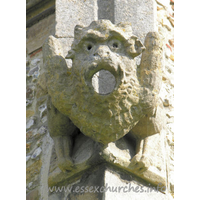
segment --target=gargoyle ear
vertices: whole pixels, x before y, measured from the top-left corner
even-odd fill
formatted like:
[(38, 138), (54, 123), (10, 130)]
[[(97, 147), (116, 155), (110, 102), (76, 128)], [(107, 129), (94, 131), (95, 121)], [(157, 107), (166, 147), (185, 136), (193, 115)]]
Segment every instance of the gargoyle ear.
[(121, 22), (116, 25), (121, 28), (126, 32), (128, 32), (132, 33), (132, 30), (131, 23), (127, 22)]
[(83, 26), (79, 25), (76, 25), (74, 29), (74, 36), (75, 38), (79, 38), (81, 36), (82, 32)]
[(69, 50), (67, 55), (66, 55), (65, 59), (73, 59), (75, 54), (74, 50)]
[(134, 44), (137, 54), (138, 52), (138, 55), (142, 53), (145, 49), (145, 47), (139, 39), (136, 39), (135, 42), (135, 46)]
[(135, 57), (142, 53), (145, 49), (145, 47), (142, 43), (136, 36), (132, 36), (129, 40), (129, 45), (130, 45), (128, 49), (127, 49), (130, 54), (134, 57)]

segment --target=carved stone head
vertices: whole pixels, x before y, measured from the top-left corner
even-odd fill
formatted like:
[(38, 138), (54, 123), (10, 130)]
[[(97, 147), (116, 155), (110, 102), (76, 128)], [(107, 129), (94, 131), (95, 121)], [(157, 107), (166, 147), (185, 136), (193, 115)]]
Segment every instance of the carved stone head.
[[(99, 20), (91, 23), (88, 27), (76, 26), (74, 33), (74, 41), (71, 48), (66, 57), (68, 59), (72, 59), (72, 67), (69, 69), (64, 61), (60, 61), (59, 65), (63, 65), (62, 71), (58, 72), (58, 70), (51, 73), (52, 80), (49, 83), (50, 96), (55, 107), (63, 114), (68, 116), (75, 125), (86, 135), (97, 141), (105, 144), (119, 139), (129, 132), (145, 114), (143, 111), (143, 104), (141, 100), (143, 97), (143, 88), (140, 83), (140, 79), (135, 62), (134, 58), (140, 54), (145, 48), (138, 38), (132, 34), (132, 29), (130, 25), (126, 23), (120, 23), (116, 25), (112, 24), (109, 20)], [(94, 83), (94, 76), (101, 72), (110, 75), (113, 80), (113, 84), (110, 89), (103, 92), (98, 92), (95, 88)]]

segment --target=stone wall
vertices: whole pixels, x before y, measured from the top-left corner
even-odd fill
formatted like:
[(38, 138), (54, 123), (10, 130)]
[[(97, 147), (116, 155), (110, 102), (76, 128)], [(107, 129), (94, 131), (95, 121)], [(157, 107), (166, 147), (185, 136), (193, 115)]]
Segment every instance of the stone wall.
[(26, 104), (27, 110), (26, 115), (27, 119), (26, 128), (26, 150), (27, 154), (26, 158), (27, 174), (27, 199), (32, 199), (39, 198), (43, 199), (43, 193), (47, 188), (47, 184), (49, 165), (51, 153), (53, 142), (49, 135), (47, 125), (47, 115), (46, 104), (47, 92), (41, 87), (44, 87), (44, 83), (41, 82), (42, 78), (41, 69), (43, 65), (42, 50), (40, 50), (27, 56), (27, 71), (26, 100)]
[(165, 157), (168, 159), (167, 166), (168, 170), (167, 173), (169, 186), (168, 187), (170, 188), (172, 195), (174, 191), (174, 126), (173, 128), (174, 122), (174, 1), (172, 0), (168, 1), (162, 0), (157, 0), (157, 12), (158, 32), (165, 38), (164, 42), (165, 46), (164, 45), (165, 58), (163, 76), (162, 81), (163, 79), (163, 82), (161, 91), (160, 95), (165, 109), (167, 118), (167, 122), (165, 130), (166, 134), (166, 140), (167, 154), (169, 154)]
[[(26, 159), (27, 167), (27, 200), (34, 199), (48, 199), (48, 179), (49, 167), (52, 171), (54, 167), (52, 163), (54, 152), (53, 141), (49, 135), (47, 124), (47, 109), (46, 105), (47, 99), (47, 94), (45, 78), (43, 66), (42, 44), (47, 36), (53, 34), (63, 34), (63, 32), (69, 35), (64, 36), (69, 41), (67, 47), (68, 48), (73, 39), (73, 33), (71, 29), (68, 31), (64, 30), (59, 33), (59, 32), (55, 30), (55, 14), (50, 14), (38, 22), (27, 28), (27, 50), (26, 73), (27, 80), (26, 87), (26, 103), (27, 111), (26, 115), (27, 119), (26, 128), (26, 145), (27, 155)], [(170, 192), (173, 197), (174, 187), (173, 175), (174, 167), (174, 136), (173, 121), (174, 117), (173, 110), (174, 112), (173, 100), (174, 82), (173, 78), (174, 66), (174, 21), (173, 17), (174, 7), (174, 0), (156, 0), (157, 14), (157, 25), (158, 31), (163, 37), (165, 41), (164, 44), (165, 59), (162, 79), (163, 83), (160, 95), (166, 112), (167, 122), (165, 129), (166, 139), (167, 181)], [(88, 16), (88, 23), (98, 18), (102, 19), (105, 13), (99, 11), (97, 14), (92, 17)], [(110, 20), (117, 20), (117, 15), (115, 16), (112, 12), (112, 1), (109, 2), (111, 3), (107, 6), (109, 10), (109, 16)], [(100, 1), (92, 7), (89, 0), (88, 2), (92, 11), (87, 13), (92, 14), (93, 9), (100, 7), (106, 2)], [(75, 26), (79, 21), (71, 21), (71, 27)], [(118, 1), (118, 7), (120, 10), (120, 1)], [(66, 26), (61, 23), (62, 28)], [(77, 13), (73, 13), (72, 18)], [(58, 197), (50, 197), (54, 199)], [(60, 26), (57, 23), (57, 28)]]
[(50, 159), (53, 142), (49, 135), (48, 131), (47, 122), (47, 110), (46, 108), (47, 92), (45, 88), (45, 80), (43, 72), (43, 59), (42, 46), (46, 38), (50, 35), (55, 35), (55, 15), (53, 10), (49, 12), (49, 8), (51, 8), (55, 2), (51, 1), (38, 1), (33, 0), (31, 1), (27, 1), (27, 14), (26, 49), (26, 116), (27, 120), (26, 125), (26, 171), (26, 185), (27, 199), (45, 199), (46, 193), (44, 192), (48, 190), (47, 183)]

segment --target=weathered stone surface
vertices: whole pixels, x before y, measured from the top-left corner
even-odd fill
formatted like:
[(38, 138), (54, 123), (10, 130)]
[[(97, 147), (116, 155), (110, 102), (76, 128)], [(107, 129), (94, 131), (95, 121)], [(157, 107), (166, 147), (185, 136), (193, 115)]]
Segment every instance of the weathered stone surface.
[(37, 78), (38, 74), (38, 67), (34, 67), (36, 68), (31, 69), (28, 74), (28, 76), (36, 76)]
[[(116, 48), (116, 51), (128, 51), (128, 53), (124, 58), (122, 55), (121, 59), (123, 59), (124, 64), (126, 67), (129, 66), (133, 68), (132, 75), (132, 81), (136, 83), (132, 85), (129, 90), (134, 90), (131, 92), (136, 94), (133, 96), (128, 97), (131, 98), (133, 102), (131, 102), (129, 107), (125, 107), (128, 106), (128, 101), (125, 105), (123, 112), (127, 112), (127, 117), (128, 117), (128, 113), (130, 109), (130, 106), (131, 106), (135, 106), (136, 107), (132, 107), (132, 117), (131, 116), (125, 120), (126, 116), (121, 116), (121, 121), (120, 118), (116, 120), (117, 116), (114, 116), (117, 114), (111, 114), (114, 112), (115, 108), (111, 108), (110, 112), (109, 109), (110, 114), (104, 111), (99, 110), (102, 107), (99, 107), (95, 106), (94, 109), (90, 103), (90, 108), (85, 108), (91, 110), (92, 118), (91, 120), (79, 115), (84, 115), (86, 116), (90, 113), (81, 113), (82, 102), (80, 102), (81, 104), (81, 108), (80, 106), (78, 101), (80, 101), (78, 99), (82, 99), (81, 96), (77, 96), (78, 98), (76, 101), (76, 106), (72, 107), (72, 111), (70, 111), (70, 107), (66, 107), (68, 105), (63, 101), (71, 102), (69, 105), (74, 104), (72, 98), (76, 97), (69, 93), (73, 90), (68, 87), (68, 91), (67, 92), (66, 87), (62, 89), (60, 84), (59, 83), (59, 88), (56, 89), (56, 79), (48, 79), (49, 93), (51, 95), (53, 103), (55, 104), (58, 109), (58, 110), (62, 110), (61, 112), (66, 115), (68, 115), (73, 122), (74, 123), (80, 128), (81, 126), (81, 131), (97, 140), (103, 140), (100, 142), (105, 142), (106, 138), (102, 139), (106, 135), (108, 141), (111, 140), (109, 141), (115, 140), (121, 137), (128, 132), (131, 128), (130, 126), (134, 126), (142, 116), (145, 113), (142, 113), (142, 109), (140, 104), (138, 104), (139, 100), (139, 83), (136, 77), (137, 77), (136, 72), (136, 67), (134, 64), (134, 60), (130, 59), (128, 54), (130, 54), (133, 58), (139, 54), (142, 50), (142, 46), (140, 42), (136, 39), (132, 39), (135, 44), (135, 40), (137, 45), (140, 45), (136, 48), (138, 48), (138, 50), (134, 49), (128, 49), (133, 47), (129, 46), (126, 50), (124, 47), (120, 46), (120, 40), (118, 42), (115, 38), (116, 41), (109, 41), (110, 43), (113, 42), (113, 46), (116, 42), (116, 45), (119, 45), (119, 47), (114, 47), (110, 47), (111, 49)], [(115, 99), (120, 97), (120, 93), (117, 89), (121, 87), (121, 83), (122, 84), (124, 88), (125, 86), (127, 89), (128, 85), (123, 85), (122, 82), (124, 81), (126, 82), (128, 77), (128, 73), (127, 75), (123, 74), (125, 70), (130, 70), (121, 68), (117, 69), (117, 65), (119, 64), (114, 62), (120, 62), (122, 61), (118, 60), (117, 55), (114, 59), (115, 53), (115, 49), (111, 51), (106, 49), (107, 50), (101, 49), (97, 49), (97, 50), (96, 54), (94, 49), (93, 51), (92, 52), (94, 51), (94, 56), (93, 56), (94, 61), (90, 60), (92, 57), (91, 58), (89, 57), (87, 61), (86, 60), (84, 66), (89, 68), (81, 73), (86, 73), (85, 75), (81, 74), (75, 79), (79, 79), (82, 77), (87, 80), (83, 83), (81, 79), (79, 84), (84, 85), (82, 90), (88, 90), (87, 94), (88, 93), (93, 97), (96, 102), (100, 101), (99, 103), (103, 106), (106, 102), (104, 101), (108, 101), (112, 102), (111, 98)], [(91, 78), (94, 73), (99, 71), (102, 69), (107, 70), (112, 72), (116, 78), (117, 84), (114, 91), (113, 90), (112, 95), (107, 95), (107, 99), (103, 96), (97, 95), (95, 94), (93, 88), (89, 86), (92, 85), (90, 81)], [(102, 30), (105, 35), (100, 37), (105, 37), (104, 40), (107, 40), (107, 38), (110, 34), (109, 33), (109, 29), (116, 31), (116, 34), (122, 34), (121, 36), (121, 40), (123, 40), (123, 38), (128, 41), (128, 38), (131, 37), (131, 31), (129, 26), (125, 25), (119, 25), (118, 29), (115, 30), (115, 27), (107, 22), (105, 21), (101, 21), (103, 22), (97, 22), (97, 24), (93, 23), (90, 27), (83, 29), (78, 27), (76, 28), (77, 33), (76, 37), (78, 38), (80, 33), (81, 35), (82, 33), (82, 37), (86, 37), (87, 34), (91, 34), (88, 32), (92, 32), (92, 30), (96, 27), (101, 29), (104, 25), (107, 27), (104, 33), (103, 28)], [(86, 51), (90, 51), (86, 49), (85, 52), (82, 51), (75, 53), (77, 47), (76, 46), (79, 41), (79, 40), (76, 39), (72, 47), (72, 49), (69, 53), (68, 58), (72, 58), (74, 62), (74, 67), (72, 67), (68, 72), (66, 64), (64, 65), (65, 60), (61, 61), (63, 62), (63, 66), (59, 64), (60, 70), (59, 74), (60, 73), (65, 72), (63, 71), (67, 70), (66, 76), (67, 75), (70, 77), (63, 78), (63, 86), (70, 85), (72, 81), (69, 79), (74, 78), (75, 78), (74, 74), (80, 73), (78, 70), (78, 66), (80, 68), (83, 66), (77, 63), (84, 59), (85, 54), (91, 54)], [(104, 56), (104, 51), (108, 51), (111, 55), (110, 54), (111, 63), (110, 63), (106, 65), (104, 63), (104, 59), (106, 63), (107, 62), (109, 62), (105, 60), (107, 59), (105, 55)], [(149, 70), (148, 74), (149, 73), (150, 74), (153, 72), (150, 72), (151, 69), (145, 69), (145, 66), (146, 63), (142, 63), (141, 68), (142, 73), (143, 73), (143, 69), (144, 67), (144, 73), (146, 73), (146, 71), (145, 70)], [(158, 82), (155, 82), (156, 87), (155, 89), (153, 85), (149, 87), (151, 87), (154, 89), (154, 93), (155, 93), (159, 90), (159, 84), (156, 83)], [(110, 48), (109, 47), (103, 47), (112, 44), (102, 44), (102, 47), (100, 43), (99, 46), (95, 47), (94, 45), (94, 48)], [(49, 78), (50, 77), (54, 78), (51, 76), (56, 73), (52, 71), (51, 72), (51, 68), (47, 68), (49, 74)], [(118, 132), (118, 138), (112, 139), (112, 136), (113, 138), (112, 132)], [(91, 132), (92, 129), (97, 132), (97, 129), (99, 132), (99, 128), (101, 130), (101, 134), (98, 134), (99, 139), (97, 138), (97, 134), (93, 132)], [(108, 126), (103, 127), (98, 123), (103, 119), (104, 121), (103, 125), (104, 124)], [(127, 36), (126, 34), (121, 32), (120, 27), (121, 29), (126, 28), (127, 30)], [(101, 120), (100, 120), (98, 116), (94, 117), (96, 115), (98, 115), (98, 113), (102, 113), (104, 117), (101, 116)], [(49, 44), (57, 41), (53, 38), (49, 40), (49, 43)], [(50, 86), (50, 82), (52, 81), (54, 82), (54, 86), (52, 87)], [(55, 61), (51, 60), (55, 63), (47, 64), (48, 66), (56, 64)], [(84, 103), (86, 107), (87, 106), (86, 102), (90, 100), (89, 99), (87, 95), (87, 101)], [(120, 133), (119, 130), (126, 131), (126, 133)], [(159, 78), (152, 80), (153, 81), (159, 81)], [(108, 121), (112, 120), (111, 124), (109, 126)], [(88, 45), (86, 44), (90, 42), (86, 40), (85, 45)], [(144, 83), (147, 88), (149, 84)], [(80, 91), (79, 94), (80, 95), (83, 93), (84, 92)], [(64, 96), (70, 99), (63, 99)], [(58, 48), (59, 44), (57, 43), (58, 47), (54, 46), (54, 48)], [(62, 60), (60, 56), (58, 62)], [(159, 56), (159, 52), (156, 52), (158, 57)], [(116, 65), (116, 69), (112, 67)], [(63, 106), (65, 104), (66, 104), (65, 109)], [(87, 48), (88, 47), (83, 46), (83, 48)], [(74, 57), (76, 57), (76, 61), (75, 62)], [(158, 73), (156, 71), (152, 74)], [(114, 123), (118, 120), (120, 121), (116, 123)], [(62, 55), (62, 52), (60, 52), (60, 55)], [(158, 70), (156, 68), (152, 70)], [(130, 79), (128, 83), (131, 83)], [(93, 120), (97, 120), (95, 122), (95, 124)], [(128, 122), (129, 119), (132, 122)], [(120, 128), (119, 126), (120, 122), (121, 123)], [(87, 85), (88, 86), (84, 86), (86, 83)], [(161, 62), (159, 60), (158, 58), (158, 62)], [(159, 68), (161, 64), (159, 63)], [(89, 66), (91, 65), (96, 65), (94, 66)], [(57, 100), (55, 102), (55, 99), (59, 99)], [(108, 118), (107, 120), (108, 116), (110, 116), (109, 119)], [(45, 47), (48, 48), (48, 45)], [(89, 123), (91, 124), (89, 126), (88, 122)], [(94, 110), (98, 108), (96, 111)], [(154, 35), (152, 38), (155, 37)], [(144, 74), (143, 79), (145, 76)], [(92, 33), (95, 34), (95, 33), (96, 32)], [(47, 48), (46, 51), (48, 51)], [(94, 64), (91, 63), (94, 62)], [(67, 81), (70, 80), (70, 82)], [(110, 28), (108, 27), (111, 26)], [(76, 70), (78, 71), (74, 71), (75, 70)], [(78, 106), (77, 108), (75, 107)], [(127, 111), (125, 110), (128, 109)], [(98, 126), (100, 125), (101, 127)]]
[(156, 24), (156, 4), (154, 0), (147, 0), (149, 1), (143, 0), (129, 0), (123, 1), (119, 0), (115, 0), (115, 23), (124, 22), (130, 22), (132, 26), (133, 32), (134, 34), (138, 36), (143, 43), (147, 33), (153, 31), (157, 31)]
[(33, 191), (29, 192), (26, 196), (26, 200), (39, 200), (39, 193), (38, 189), (34, 189)]
[[(75, 182), (71, 184), (67, 183), (63, 183), (62, 186), (57, 186), (51, 187), (50, 197), (54, 197), (55, 199), (66, 198), (72, 200), (78, 199), (82, 200), (83, 199), (100, 200), (107, 199), (105, 200), (117, 199), (121, 200), (122, 199), (132, 200), (133, 199), (151, 199), (153, 200), (158, 199), (167, 200), (169, 196), (160, 192), (165, 192), (166, 187), (159, 183), (155, 185), (148, 184), (140, 178), (136, 177), (113, 168), (111, 166), (102, 164), (85, 172), (83, 176)], [(58, 191), (58, 187), (60, 188), (60, 192), (55, 192), (56, 190)]]
[(49, 134), (45, 134), (43, 138), (42, 139), (42, 143), (41, 147), (42, 151), (41, 159), (42, 163), (41, 174), (40, 187), (40, 191), (41, 199), (48, 199), (48, 181), (47, 183), (48, 177), (48, 173), (50, 166), (50, 159), (53, 145), (53, 141)]
[(26, 125), (26, 129), (29, 129), (34, 126), (36, 121), (36, 117), (35, 116), (31, 117), (27, 122)]
[[(173, 162), (174, 135), (173, 120), (173, 87), (174, 89), (173, 72), (174, 66), (173, 45), (169, 40), (173, 39), (173, 20), (169, 18), (169, 14), (174, 15), (172, 14), (169, 6), (169, 1), (156, 0), (162, 4), (159, 4), (157, 21), (159, 29), (159, 33), (165, 38), (164, 44), (168, 44), (171, 48), (164, 45), (164, 52), (166, 52), (165, 63), (165, 68), (163, 72), (163, 82), (160, 94), (159, 95), (165, 106), (167, 101), (170, 105), (163, 108), (166, 113), (167, 118), (166, 139), (167, 139), (166, 144), (170, 152), (165, 159), (170, 161), (166, 164), (169, 168), (166, 174), (168, 177), (167, 181), (169, 181), (171, 191), (174, 191), (173, 170), (174, 165)], [(40, 25), (36, 32), (32, 31), (37, 36), (31, 38), (32, 42), (28, 39), (28, 47), (32, 46), (34, 50), (29, 49), (29, 53), (34, 52), (27, 59), (27, 86), (35, 91), (28, 94), (30, 98), (27, 101), (28, 110), (27, 114), (27, 118), (37, 114), (38, 119), (35, 125), (31, 126), (29, 130), (33, 132), (27, 136), (27, 148), (29, 149), (27, 159), (28, 168), (33, 162), (37, 162), (37, 159), (31, 159), (31, 155), (38, 144), (40, 144), (38, 137), (43, 137), (47, 134), (40, 134), (38, 129), (42, 124), (39, 114), (38, 109), (41, 105), (45, 103), (46, 99), (45, 95), (47, 94), (47, 87), (45, 73), (41, 58), (42, 49), (36, 50), (36, 49), (43, 44), (37, 39), (39, 32), (43, 30), (47, 23), (40, 22)], [(129, 0), (123, 1), (118, 1), (113, 0), (107, 1), (101, 0), (97, 0), (98, 9), (94, 6), (98, 19), (108, 19), (115, 23), (121, 22), (123, 20), (131, 22), (133, 30), (136, 28), (141, 30), (138, 34), (134, 32), (140, 38), (146, 28), (152, 27), (153, 19), (150, 15), (151, 11), (150, 8), (154, 8), (150, 6), (151, 2), (137, 1), (139, 2)], [(141, 176), (146, 176), (148, 181), (150, 180), (163, 182), (163, 172), (164, 168), (162, 164), (162, 157), (166, 153), (159, 149), (163, 145), (162, 141), (160, 146), (150, 143), (154, 147), (149, 155), (153, 160), (153, 161), (156, 166), (150, 166)], [(78, 136), (73, 149), (72, 156), (76, 161), (80, 165), (84, 163), (88, 166), (87, 159), (91, 160), (91, 156), (95, 151), (91, 150), (93, 147), (91, 139), (81, 145), (82, 138)], [(120, 157), (106, 157), (110, 162), (122, 169), (125, 165), (121, 157), (126, 160), (132, 156), (128, 153), (131, 148), (129, 148), (125, 145), (124, 149), (119, 149), (114, 141), (108, 145), (110, 154), (117, 155), (119, 153)], [(37, 179), (41, 174), (44, 175), (37, 184), (39, 185), (41, 194), (47, 192), (47, 188), (42, 187), (46, 184), (49, 163), (47, 158), (51, 153), (48, 147), (49, 143), (47, 141), (47, 146), (43, 148), (47, 151), (45, 155), (42, 151), (42, 157), (47, 160), (41, 163), (43, 171), (39, 176), (37, 170), (31, 174), (32, 179)], [(71, 23), (70, 33), (69, 38), (58, 38), (62, 46), (65, 57), (70, 49), (73, 39), (73, 29), (75, 24)], [(70, 0), (70, 4), (75, 8), (69, 10), (68, 13), (76, 13), (71, 17), (74, 19), (79, 17), (79, 12), (84, 6), (80, 9), (75, 7), (77, 2), (78, 1)], [(56, 11), (59, 16), (59, 20), (63, 20), (61, 15), (65, 15), (65, 24), (67, 27), (69, 24), (69, 16), (66, 15), (64, 9), (62, 13)], [(40, 60), (39, 73), (37, 73), (37, 66), (30, 65), (35, 58)], [(61, 179), (61, 175), (65, 180), (67, 173), (61, 173), (60, 169), (56, 168), (58, 172), (58, 183)], [(52, 194), (48, 199), (67, 199), (67, 197), (57, 195)], [(34, 184), (34, 180), (29, 183), (29, 178), (27, 184), (29, 187), (28, 193)], [(77, 20), (77, 24), (84, 24), (85, 17)], [(68, 58), (66, 61), (69, 68), (73, 66)], [(143, 23), (139, 25), (133, 23), (135, 19), (137, 24), (139, 20)], [(88, 24), (95, 19), (87, 18)], [(99, 91), (99, 80), (96, 80), (97, 87)], [(156, 155), (154, 160), (154, 155), (160, 151), (160, 157)], [(43, 199), (47, 199), (47, 194), (43, 194)], [(84, 14), (88, 16), (93, 13), (87, 13), (88, 9)], [(142, 5), (142, 7), (138, 9), (136, 5)], [(38, 75), (38, 79), (34, 79), (35, 75)], [(38, 82), (40, 87), (35, 87)], [(63, 3), (68, 3), (69, 1), (63, 1)], [(150, 7), (147, 10), (144, 6)], [(115, 22), (115, 16), (118, 21)], [(44, 24), (41, 30), (41, 24)], [(72, 171), (76, 174), (78, 171)], [(157, 135), (153, 135), (152, 140), (154, 141), (153, 137)], [(83, 151), (85, 147), (87, 151)], [(58, 166), (56, 162), (54, 166)], [(146, 18), (149, 14), (149, 19)], [(147, 25), (146, 20), (149, 20)], [(152, 14), (155, 16), (156, 12)], [(74, 152), (78, 152), (75, 155)], [(141, 148), (143, 150), (142, 145)]]
[(134, 199), (135, 200), (147, 200), (145, 199), (152, 200), (168, 200), (168, 196), (160, 192), (159, 191), (159, 190), (163, 192), (164, 192), (166, 188), (160, 184), (158, 184), (155, 186), (149, 187), (150, 185), (141, 184), (140, 182), (134, 180), (134, 178), (127, 180), (125, 178), (129, 176), (124, 175), (124, 178), (121, 174), (121, 176), (112, 170), (106, 170), (105, 173), (104, 181), (105, 179), (104, 185), (108, 185), (108, 189), (104, 197), (106, 199), (112, 199), (119, 200), (123, 199), (130, 200)]
[[(110, 163), (134, 174), (138, 176), (151, 183), (158, 184), (166, 185), (166, 167), (165, 156), (164, 139), (165, 135), (163, 134), (159, 135), (157, 134), (149, 137), (148, 141), (141, 141), (147, 144), (145, 151), (143, 153), (143, 148), (141, 148), (145, 144), (141, 144), (140, 151), (136, 153), (133, 147), (133, 143), (128, 136), (124, 140), (124, 137), (121, 139), (113, 143), (109, 143), (107, 147), (103, 150), (101, 155), (106, 161)], [(147, 165), (148, 160), (150, 165), (151, 166)]]
[[(74, 146), (73, 151), (71, 156), (75, 167), (69, 171), (63, 173), (57, 166), (57, 162), (56, 155), (52, 155), (52, 159), (51, 164), (52, 168), (49, 175), (49, 186), (62, 185), (66, 181), (68, 182), (72, 180), (74, 175), (82, 176), (80, 175), (84, 173), (84, 171), (94, 167), (98, 164), (106, 162), (122, 170), (125, 170), (142, 178), (150, 183), (155, 184), (159, 184), (166, 185), (166, 181), (165, 160), (165, 153), (163, 137), (159, 137), (158, 135), (153, 136), (149, 142), (148, 155), (151, 159), (151, 165), (146, 171), (142, 173), (138, 173), (131, 166), (131, 160), (136, 154), (134, 147), (134, 143), (128, 136), (124, 137), (117, 141), (110, 143), (107, 145), (103, 146), (80, 133), (76, 138), (74, 142)], [(138, 165), (139, 169), (142, 166)], [(141, 151), (143, 150), (141, 147)]]
[(99, 144), (82, 134), (79, 134), (75, 139), (74, 143), (74, 147), (72, 153), (71, 152), (71, 157), (75, 165), (71, 170), (66, 172), (66, 171), (63, 172), (59, 169), (57, 164), (58, 160), (56, 154), (52, 155), (51, 167), (52, 166), (54, 166), (52, 170), (49, 175), (49, 179), (48, 182), (49, 186), (53, 186), (55, 185), (62, 184), (63, 181), (70, 181), (73, 176), (77, 174), (78, 175), (79, 173), (79, 176), (86, 170), (90, 168), (95, 166), (98, 163), (104, 162), (102, 158), (100, 158), (99, 153), (101, 150)]
[(29, 107), (32, 103), (34, 101), (27, 99), (26, 100), (26, 107)]
[(54, 35), (55, 33), (55, 14), (53, 14), (41, 20), (37, 23), (29, 28), (28, 29), (26, 33), (26, 37), (27, 39), (26, 44), (27, 44), (26, 46), (28, 53), (29, 54), (38, 49), (42, 46), (46, 38), (50, 35)]
[[(58, 40), (60, 43), (62, 47), (64, 57), (65, 56), (69, 53), (68, 52), (71, 48), (71, 46), (73, 42), (74, 38), (58, 38)], [(66, 61), (67, 63), (67, 65), (70, 69), (72, 67), (72, 63), (70, 59), (67, 59)]]
[(42, 164), (41, 160), (39, 160), (35, 162), (26, 168), (26, 177), (27, 183), (36, 179), (37, 178), (39, 178), (39, 175)]
[(46, 116), (47, 112), (47, 108), (46, 104), (42, 104), (44, 105), (41, 105), (38, 109), (40, 113), (40, 118), (44, 117), (45, 114)]
[(49, 195), (48, 200), (60, 200), (64, 198), (64, 193), (54, 193)]
[(38, 83), (38, 79), (40, 79), (41, 72), (43, 72), (42, 52), (41, 51), (36, 54), (28, 56), (27, 57), (27, 104), (28, 108), (27, 113), (27, 131), (26, 136), (27, 144), (26, 142), (27, 152), (26, 162), (27, 170), (27, 181), (26, 188), (29, 195), (36, 187), (38, 190), (38, 194), (41, 199), (48, 199), (48, 188), (47, 183), (49, 166), (50, 162), (48, 160), (51, 154), (51, 148), (52, 144), (48, 142), (45, 138), (49, 137), (49, 138), (53, 144), (52, 139), (48, 135), (47, 128), (47, 124), (42, 123), (42, 119), (46, 116), (46, 109), (44, 105), (46, 101), (45, 92), (41, 92), (37, 89), (39, 88)]
[(26, 99), (29, 100), (33, 99), (34, 97), (34, 87), (28, 87), (27, 85), (26, 92)]
[(136, 154), (132, 141), (127, 139), (123, 137), (117, 141), (109, 143), (105, 148), (104, 146), (103, 152), (101, 155), (109, 162), (114, 162), (112, 163), (118, 164), (127, 168), (130, 163), (131, 158)]
[[(75, 26), (75, 38), (71, 49), (66, 57), (72, 59), (73, 63), (72, 67), (68, 69), (63, 53), (62, 46), (57, 39), (53, 37), (49, 37), (43, 48), (45, 69), (47, 70), (47, 82), (48, 92), (50, 96), (48, 103), (48, 122), (50, 133), (54, 140), (58, 159), (58, 165), (62, 171), (68, 170), (72, 170), (74, 164), (71, 156), (73, 147), (71, 138), (76, 135), (79, 127), (81, 132), (98, 142), (105, 144), (119, 139), (130, 132), (137, 141), (135, 145), (140, 145), (142, 139), (145, 139), (144, 144), (140, 149), (145, 153), (150, 148), (149, 141), (146, 137), (161, 132), (163, 120), (162, 107), (158, 100), (158, 96), (161, 85), (162, 55), (162, 42), (157, 33), (153, 32), (148, 34), (145, 41), (146, 50), (142, 55), (142, 62), (138, 70), (134, 60), (144, 49), (144, 45), (132, 34), (131, 26), (127, 23), (123, 24), (114, 25), (108, 20), (93, 21), (88, 27)], [(92, 78), (97, 73), (102, 71), (105, 73), (105, 78), (110, 78), (106, 74), (108, 72), (113, 75), (115, 82), (114, 87), (112, 84), (108, 87), (95, 91)], [(148, 169), (150, 162), (147, 156), (140, 156), (139, 161), (135, 156), (132, 160), (133, 166), (140, 163), (133, 171), (144, 169), (140, 173)]]
[(173, 114), (174, 106), (174, 77), (173, 79), (174, 73), (174, 63), (173, 59), (174, 51), (174, 46), (173, 42), (174, 34), (174, 28), (170, 21), (173, 17), (174, 16), (173, 11), (173, 7), (171, 7), (170, 2), (173, 2), (171, 1), (157, 0), (160, 9), (158, 9), (157, 14), (158, 28), (159, 34), (163, 36), (164, 40), (164, 48), (165, 56), (164, 61), (163, 78), (163, 82), (162, 87), (160, 91), (160, 96), (163, 102), (165, 112), (166, 112), (167, 119), (165, 127), (166, 137), (166, 152), (167, 171), (169, 190), (172, 194), (173, 196), (174, 190), (174, 182), (173, 178), (174, 164), (174, 130), (173, 126), (174, 118), (173, 120), (174, 112)]
[(36, 149), (33, 153), (31, 157), (31, 159), (35, 159), (41, 154), (42, 150), (40, 147)]
[(89, 138), (84, 136), (85, 135), (81, 134), (75, 140), (76, 142), (73, 149), (72, 158), (73, 159), (75, 164), (77, 165), (88, 161), (95, 153), (98, 149), (94, 148), (95, 144), (95, 142)]
[[(103, 199), (103, 193), (98, 192), (94, 192), (94, 188), (100, 187), (104, 186), (104, 172), (105, 170), (103, 166), (101, 169), (97, 168), (97, 169), (93, 171), (95, 173), (88, 172), (90, 173), (85, 173), (81, 179), (80, 182), (77, 183), (72, 186), (72, 191), (68, 196), (69, 199), (73, 200), (77, 199), (78, 200), (85, 199), (96, 200)], [(82, 190), (79, 189), (83, 188), (82, 189)]]
[(34, 110), (26, 110), (26, 118), (28, 118), (34, 115), (35, 114)]
[(38, 131), (38, 133), (42, 135), (47, 133), (47, 127), (43, 126), (41, 126)]
[(30, 154), (29, 156), (26, 156), (26, 162), (31, 158)]
[[(40, 74), (38, 81), (38, 85), (40, 86), (43, 91), (44, 94), (47, 90), (46, 86), (47, 88), (46, 83), (46, 77), (44, 73), (42, 74)], [(43, 96), (38, 92), (40, 95), (37, 95), (36, 93), (37, 99), (39, 96)]]
[[(63, 48), (63, 52), (65, 57), (70, 49), (74, 38), (74, 25), (77, 24), (83, 25), (85, 26), (90, 24), (92, 20), (97, 20), (97, 14), (98, 10), (97, 5), (97, 0), (86, 0), (88, 1), (82, 0), (74, 0), (70, 1), (66, 0), (57, 0), (56, 3), (56, 11), (55, 16), (56, 14), (56, 19), (55, 34), (58, 38)], [(68, 59), (67, 62), (69, 68), (71, 64), (71, 63)]]
[(74, 25), (77, 24), (83, 25), (85, 26), (90, 24), (92, 20), (97, 20), (97, 1), (95, 0), (86, 0), (88, 1), (82, 0), (57, 0), (56, 3), (56, 20), (55, 35), (58, 37), (74, 37)]
[(107, 19), (111, 21), (113, 23), (115, 23), (115, 0), (108, 0), (110, 1), (104, 0), (97, 0), (98, 8), (98, 17), (99, 21), (101, 19)]
[(143, 42), (147, 33), (151, 31), (156, 31), (156, 4), (154, 0), (149, 1), (141, 0), (143, 1), (135, 0), (130, 0), (124, 1), (116, 0), (106, 1), (102, 0), (86, 1), (83, 0), (79, 1), (75, 0), (71, 1), (63, 0), (57, 0), (56, 3), (57, 10), (56, 8), (56, 37), (74, 37), (73, 28), (74, 30), (74, 24), (77, 24), (86, 26), (90, 24), (92, 20), (102, 19), (108, 19), (114, 23), (125, 22), (130, 22), (132, 25), (133, 31)]

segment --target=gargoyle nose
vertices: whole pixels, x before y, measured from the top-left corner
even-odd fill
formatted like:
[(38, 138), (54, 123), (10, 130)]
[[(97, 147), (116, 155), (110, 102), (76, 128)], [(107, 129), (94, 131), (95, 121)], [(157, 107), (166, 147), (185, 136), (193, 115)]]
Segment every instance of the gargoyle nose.
[(107, 57), (110, 53), (109, 47), (104, 45), (102, 45), (98, 47), (94, 53), (93, 56), (96, 56), (94, 57), (98, 56), (102, 58)]

